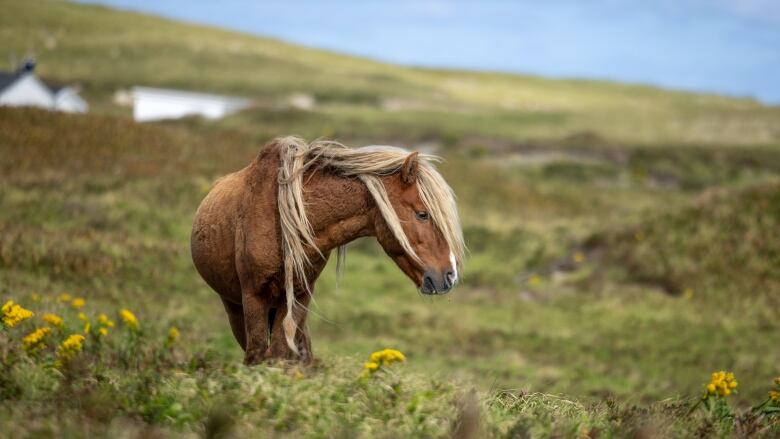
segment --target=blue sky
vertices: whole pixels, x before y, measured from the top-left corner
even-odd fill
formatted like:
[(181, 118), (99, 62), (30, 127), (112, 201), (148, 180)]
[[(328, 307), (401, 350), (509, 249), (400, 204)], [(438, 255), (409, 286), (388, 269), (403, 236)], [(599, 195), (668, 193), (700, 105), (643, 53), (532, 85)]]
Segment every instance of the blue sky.
[(218, 1), (172, 0), (88, 0), (98, 3), (284, 39), (296, 43), (408, 65), (506, 71), (561, 77), (593, 78), (659, 85), (665, 87), (753, 97), (769, 103), (780, 104), (780, 0), (546, 0), (489, 1), (431, 0), (360, 1), (282, 1), (224, 0)]

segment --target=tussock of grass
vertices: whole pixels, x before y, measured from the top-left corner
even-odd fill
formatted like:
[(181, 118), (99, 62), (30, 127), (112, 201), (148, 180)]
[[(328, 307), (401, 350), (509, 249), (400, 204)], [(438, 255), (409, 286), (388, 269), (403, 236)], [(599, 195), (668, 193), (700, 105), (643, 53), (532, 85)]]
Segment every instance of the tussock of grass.
[(692, 206), (679, 212), (653, 218), (627, 232), (610, 237), (607, 252), (611, 261), (624, 267), (632, 279), (659, 285), (672, 294), (682, 294), (689, 288), (709, 298), (712, 291), (725, 291), (734, 296), (763, 296), (776, 300), (780, 291), (780, 243), (776, 232), (780, 226), (780, 186), (776, 182), (753, 187), (728, 191), (717, 191), (705, 195)]

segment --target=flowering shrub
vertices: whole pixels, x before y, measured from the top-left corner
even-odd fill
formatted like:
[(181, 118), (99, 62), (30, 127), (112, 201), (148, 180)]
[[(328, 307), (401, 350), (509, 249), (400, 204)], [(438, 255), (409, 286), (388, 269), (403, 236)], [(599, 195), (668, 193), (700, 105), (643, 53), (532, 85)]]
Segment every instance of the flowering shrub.
[(778, 390), (774, 390), (769, 392), (769, 395), (772, 401), (776, 403), (780, 403), (780, 377), (776, 377), (774, 381), (775, 385)]
[[(0, 366), (10, 367), (26, 355), (31, 359), (43, 367), (63, 370), (70, 362), (80, 355), (88, 353), (90, 357), (89, 361), (99, 361), (107, 355), (127, 361), (137, 355), (142, 339), (139, 320), (133, 312), (126, 308), (122, 308), (117, 312), (125, 329), (117, 332), (118, 339), (113, 341), (111, 333), (117, 325), (107, 313), (101, 312), (95, 315), (89, 312), (86, 299), (79, 297), (74, 298), (67, 292), (49, 300), (39, 295), (35, 303), (42, 308), (39, 320), (45, 324), (39, 327), (27, 323), (36, 314), (12, 300), (7, 300), (0, 309), (0, 329), (11, 347), (10, 354), (0, 358)], [(179, 330), (171, 326), (162, 345), (168, 348), (167, 355), (171, 355), (171, 348), (180, 335)]]
[(139, 329), (139, 325), (138, 321), (136, 317), (130, 310), (126, 309), (121, 309), (119, 312), (120, 317), (126, 326), (135, 332)]
[(406, 359), (403, 353), (397, 350), (388, 348), (383, 350), (374, 352), (371, 354), (368, 361), (364, 363), (362, 376), (367, 378), (379, 370), (384, 366), (388, 366), (397, 362), (404, 362)]
[(0, 309), (2, 316), (2, 324), (6, 327), (11, 328), (28, 319), (34, 316), (33, 312), (24, 308), (16, 303), (12, 300), (8, 300)]
[(62, 318), (55, 314), (49, 313), (47, 313), (42, 315), (42, 320), (52, 326), (57, 328), (61, 328), (64, 326), (64, 322)]
[(753, 408), (753, 412), (767, 416), (780, 417), (780, 375), (774, 379), (774, 388), (768, 392), (768, 397), (764, 402)]
[(720, 371), (712, 373), (711, 377), (711, 381), (706, 387), (706, 393), (704, 398), (717, 395), (717, 396), (726, 397), (730, 395), (738, 385), (733, 373), (729, 372)]
[(74, 356), (82, 351), (83, 345), (85, 338), (83, 335), (77, 334), (72, 334), (65, 339), (60, 345), (57, 350), (58, 361), (62, 362), (66, 361), (70, 359)]
[(116, 325), (115, 324), (112, 320), (110, 320), (106, 314), (102, 313), (100, 313), (97, 319), (99, 324), (104, 327), (108, 328), (112, 328)]
[(696, 409), (697, 407), (701, 407), (715, 419), (721, 420), (733, 418), (733, 412), (725, 399), (737, 390), (738, 384), (737, 380), (732, 372), (718, 371), (712, 373), (710, 382), (705, 387), (705, 392), (699, 401), (690, 408), (689, 413)]
[(83, 308), (86, 304), (86, 303), (85, 299), (81, 298), (74, 298), (71, 302), (71, 306), (75, 309), (79, 309)]
[(47, 327), (39, 328), (25, 336), (22, 340), (23, 347), (26, 351), (30, 352), (42, 347), (43, 340), (51, 331), (51, 329)]

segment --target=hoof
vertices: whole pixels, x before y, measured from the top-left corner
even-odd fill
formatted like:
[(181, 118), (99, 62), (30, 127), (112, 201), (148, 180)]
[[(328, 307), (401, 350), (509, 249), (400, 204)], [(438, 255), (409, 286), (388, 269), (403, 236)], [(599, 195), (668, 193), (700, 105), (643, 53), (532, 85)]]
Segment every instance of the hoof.
[(245, 355), (244, 364), (248, 366), (260, 364), (264, 361), (266, 357), (265, 352), (257, 350), (255, 351), (247, 351)]
[(282, 348), (276, 349), (269, 349), (267, 352), (266, 358), (274, 360), (277, 360), (293, 362), (304, 362), (304, 356), (296, 354), (289, 349), (286, 345)]
[(296, 360), (304, 364), (309, 364), (313, 361), (313, 356), (311, 354), (307, 349), (303, 348), (299, 348), (300, 355), (296, 358)]

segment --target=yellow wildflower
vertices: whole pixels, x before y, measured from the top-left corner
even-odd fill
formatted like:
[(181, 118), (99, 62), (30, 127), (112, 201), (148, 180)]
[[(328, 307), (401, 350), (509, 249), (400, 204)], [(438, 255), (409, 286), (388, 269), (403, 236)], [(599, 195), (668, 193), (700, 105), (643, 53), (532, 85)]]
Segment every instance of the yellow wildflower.
[(91, 325), (90, 322), (86, 322), (83, 328), (83, 332), (86, 334), (89, 334), (91, 329)]
[(58, 354), (61, 356), (71, 356), (80, 352), (81, 352), (85, 338), (83, 335), (77, 334), (73, 334), (68, 337), (63, 341), (58, 349)]
[(71, 302), (72, 298), (73, 297), (69, 294), (67, 293), (63, 293), (58, 296), (58, 301), (62, 303)]
[(85, 338), (83, 335), (77, 334), (72, 334), (61, 343), (57, 350), (57, 359), (55, 363), (55, 367), (60, 368), (69, 360), (82, 351), (83, 345)]
[(778, 386), (780, 386), (780, 376), (774, 379), (774, 383)]
[(104, 337), (108, 335), (109, 332), (107, 328), (103, 327), (102, 327), (98, 329), (98, 333), (100, 337)]
[(37, 293), (33, 292), (30, 297), (33, 302), (39, 302), (41, 298), (41, 296)]
[(171, 345), (172, 344), (178, 339), (180, 334), (179, 330), (175, 327), (171, 327), (168, 332), (167, 344)]
[(42, 320), (50, 325), (58, 328), (62, 328), (64, 325), (63, 319), (56, 315), (51, 313), (47, 313), (42, 316)]
[(392, 364), (396, 362), (402, 362), (406, 360), (404, 354), (397, 350), (388, 348), (380, 351), (373, 352), (369, 357), (369, 361), (364, 363), (363, 370), (363, 376), (365, 377), (369, 376), (378, 370), (383, 366)]
[(770, 398), (773, 402), (780, 403), (780, 391), (771, 391), (770, 390), (769, 395)]
[(34, 316), (33, 312), (24, 308), (17, 304), (13, 300), (9, 300), (0, 308), (0, 312), (2, 315), (2, 323), (7, 327), (13, 327), (26, 320)]
[(78, 315), (78, 319), (87, 322), (85, 321), (89, 321), (88, 317), (85, 313), (81, 312)]
[(137, 319), (135, 315), (131, 311), (127, 309), (121, 309), (119, 312), (121, 318), (126, 326), (132, 330), (136, 330), (140, 327)]
[(370, 356), (370, 361), (381, 364), (391, 364), (398, 361), (405, 361), (405, 357), (400, 351), (393, 349), (388, 348), (383, 350), (374, 352)]
[(722, 371), (717, 372), (713, 372), (711, 376), (711, 380), (709, 384), (707, 384), (705, 397), (710, 396), (716, 396), (725, 397), (730, 395), (734, 389), (738, 388), (738, 383), (733, 373)]
[(113, 321), (109, 319), (107, 315), (103, 313), (102, 313), (98, 315), (98, 323), (103, 326), (110, 328), (113, 328), (115, 324), (114, 323)]
[(71, 306), (75, 309), (80, 309), (84, 307), (86, 303), (85, 299), (78, 297), (80, 298), (74, 298), (71, 302)]
[(24, 349), (29, 352), (37, 349), (43, 346), (43, 338), (51, 332), (51, 328), (46, 327), (42, 327), (37, 329), (23, 337), (22, 342)]

